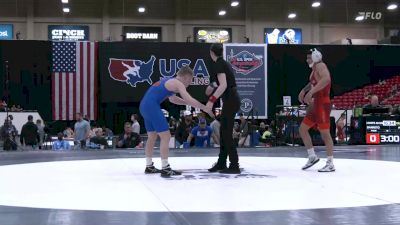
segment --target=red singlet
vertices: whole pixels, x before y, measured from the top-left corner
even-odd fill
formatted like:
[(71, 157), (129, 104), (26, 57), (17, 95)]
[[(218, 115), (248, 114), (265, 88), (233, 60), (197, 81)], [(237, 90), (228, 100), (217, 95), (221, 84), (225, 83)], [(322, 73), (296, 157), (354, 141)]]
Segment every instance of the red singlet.
[[(330, 129), (330, 116), (331, 108), (330, 95), (331, 81), (324, 88), (317, 92), (313, 96), (313, 105), (311, 109), (307, 112), (306, 116), (303, 121), (307, 126), (312, 127), (316, 125), (318, 129), (322, 130), (323, 129)], [(310, 81), (313, 87), (317, 85), (318, 82), (315, 77), (315, 73), (313, 70), (310, 77)]]

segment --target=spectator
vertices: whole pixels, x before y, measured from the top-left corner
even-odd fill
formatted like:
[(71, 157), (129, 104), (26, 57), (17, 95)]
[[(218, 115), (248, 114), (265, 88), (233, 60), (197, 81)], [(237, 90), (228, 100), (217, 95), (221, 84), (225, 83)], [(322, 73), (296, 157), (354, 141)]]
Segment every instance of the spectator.
[(369, 91), (365, 91), (364, 94), (364, 99), (370, 99), (372, 95), (373, 94)]
[(133, 114), (131, 115), (132, 127), (132, 132), (136, 133), (140, 135), (140, 125), (138, 121), (138, 116), (137, 114)]
[(343, 112), (340, 117), (336, 123), (337, 133), (338, 141), (340, 142), (344, 142), (345, 140), (345, 131), (344, 126), (345, 128), (345, 122), (346, 116)]
[(120, 135), (117, 141), (117, 148), (134, 148), (140, 144), (141, 143), (141, 139), (139, 135), (139, 134), (132, 132), (132, 128), (130, 123), (128, 122), (126, 122), (124, 126), (124, 134)]
[(29, 148), (36, 149), (37, 144), (38, 146), (38, 142), (39, 136), (38, 129), (37, 125), (33, 123), (33, 117), (34, 116), (30, 115), (28, 117), (28, 122), (25, 124), (23, 126), (21, 131), (20, 140), (21, 145), (25, 146), (29, 146)]
[(67, 138), (73, 138), (74, 136), (74, 131), (69, 127), (67, 127), (63, 132), (64, 137)]
[(39, 143), (39, 149), (42, 149), (43, 144), (45, 136), (44, 125), (43, 125), (41, 120), (39, 118), (36, 122), (36, 126), (38, 127)]
[(106, 138), (107, 137), (108, 140), (112, 140), (112, 139), (114, 135), (112, 130), (103, 126), (102, 131), (103, 129), (103, 134)]
[(11, 112), (17, 112), (17, 107), (14, 105), (12, 105), (12, 107), (10, 109)]
[(91, 130), (90, 125), (88, 121), (84, 120), (81, 113), (76, 113), (76, 118), (77, 120), (74, 126), (74, 141), (75, 145), (79, 146), (81, 149), (85, 149), (86, 147), (86, 140), (88, 140), (90, 136), (90, 132)]
[(95, 136), (90, 139), (90, 142), (96, 146), (95, 148), (99, 148), (104, 149), (102, 148), (107, 148), (109, 147), (106, 139), (103, 135), (103, 131), (102, 128), (97, 128), (95, 132)]
[(240, 136), (240, 127), (238, 122), (235, 122), (234, 125), (233, 132), (233, 136), (234, 146), (235, 144), (237, 148), (239, 142)]
[(240, 133), (239, 146), (242, 147), (247, 139), (247, 137), (249, 133), (249, 124), (246, 120), (243, 113), (241, 113), (240, 116)]
[(271, 146), (271, 142), (272, 142), (274, 141), (270, 138), (273, 138), (273, 135), (272, 128), (271, 128), (268, 126), (266, 126), (264, 130), (259, 130), (261, 131), (260, 133), (261, 137), (260, 135), (259, 141), (268, 145)]
[(371, 95), (369, 99), (370, 101), (371, 102), (363, 107), (375, 108), (380, 107), (379, 103), (379, 99), (377, 95)]
[(266, 124), (263, 122), (261, 122), (258, 130), (260, 135), (264, 135), (263, 134), (267, 129)]
[[(191, 131), (195, 125), (195, 124), (193, 120), (192, 115), (190, 111), (185, 111), (184, 113), (184, 117), (178, 126), (175, 134), (175, 138), (178, 143), (178, 145), (183, 145), (183, 143), (187, 141), (187, 137), (188, 138)], [(194, 141), (193, 140), (190, 144), (190, 146), (193, 146), (194, 145)]]
[(219, 147), (220, 143), (220, 125), (221, 127), (220, 120), (220, 115), (216, 116), (214, 120), (211, 122), (210, 127), (211, 127), (213, 131), (213, 135), (214, 147)]
[(0, 102), (0, 109), (1, 111), (5, 111), (5, 110), (7, 106), (7, 104), (5, 100), (3, 98)]
[(6, 119), (3, 126), (1, 127), (0, 131), (1, 137), (4, 143), (3, 144), (3, 149), (6, 150), (17, 150), (16, 137), (16, 136), (18, 133), (17, 129), (15, 127), (11, 122), (11, 120), (7, 119)]
[(198, 147), (202, 148), (203, 147), (210, 147), (210, 141), (213, 131), (211, 127), (206, 125), (208, 124), (204, 118), (200, 118), (198, 126), (194, 127), (189, 135), (186, 143), (184, 143), (184, 148), (186, 148), (190, 147), (190, 143), (194, 137), (195, 141), (195, 146)]
[(96, 136), (96, 132), (99, 128), (98, 129), (97, 125), (93, 125), (91, 131), (90, 129), (89, 139), (95, 137)]
[(23, 108), (19, 105), (17, 105), (16, 110), (16, 112), (22, 112), (23, 110)]
[(57, 134), (57, 140), (53, 143), (52, 148), (54, 150), (70, 150), (70, 145), (68, 141), (63, 140), (64, 136), (61, 132)]
[(171, 135), (174, 135), (176, 130), (176, 121), (174, 117), (171, 117), (169, 123), (169, 128)]
[(86, 114), (83, 119), (88, 122), (89, 122), (89, 126), (90, 124), (90, 120), (88, 115)]

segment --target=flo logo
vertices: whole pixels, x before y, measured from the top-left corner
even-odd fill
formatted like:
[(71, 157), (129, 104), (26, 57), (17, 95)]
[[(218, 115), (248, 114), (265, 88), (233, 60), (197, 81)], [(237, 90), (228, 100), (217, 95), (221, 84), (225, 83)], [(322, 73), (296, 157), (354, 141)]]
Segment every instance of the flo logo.
[(116, 81), (125, 82), (133, 87), (136, 87), (137, 83), (146, 82), (151, 86), (153, 82), (151, 78), (153, 72), (153, 68), (156, 58), (152, 55), (148, 61), (144, 61), (133, 59), (120, 59), (110, 58), (109, 66), (108, 68), (110, 77)]
[(355, 19), (358, 20), (369, 20), (367, 19), (376, 20), (380, 20), (382, 17), (382, 13), (380, 12), (359, 12), (359, 16)]
[(257, 56), (253, 53), (248, 52), (247, 50), (243, 51), (240, 52), (234, 55), (233, 50), (231, 50), (230, 55), (227, 56), (228, 61), (229, 61), (232, 66), (232, 67), (237, 73), (241, 73), (245, 75), (249, 74), (250, 73), (258, 68), (263, 65), (262, 56)]

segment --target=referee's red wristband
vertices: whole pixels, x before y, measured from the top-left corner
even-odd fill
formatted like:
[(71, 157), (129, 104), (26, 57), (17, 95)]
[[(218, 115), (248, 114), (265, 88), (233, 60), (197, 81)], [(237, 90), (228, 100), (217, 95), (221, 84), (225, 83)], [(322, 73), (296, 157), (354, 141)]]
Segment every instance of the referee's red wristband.
[(213, 96), (210, 96), (208, 101), (214, 103), (218, 100), (217, 99), (216, 97), (212, 95)]

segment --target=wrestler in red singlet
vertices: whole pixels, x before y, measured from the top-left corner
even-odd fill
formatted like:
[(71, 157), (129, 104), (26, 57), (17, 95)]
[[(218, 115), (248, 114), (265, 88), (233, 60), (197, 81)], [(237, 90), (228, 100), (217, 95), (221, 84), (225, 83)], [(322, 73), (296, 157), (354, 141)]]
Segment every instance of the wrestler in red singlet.
[(305, 170), (313, 166), (320, 160), (315, 153), (310, 135), (308, 131), (311, 127), (317, 128), (320, 132), (322, 138), (326, 147), (327, 155), (327, 161), (325, 166), (317, 171), (320, 172), (332, 172), (336, 170), (333, 164), (333, 141), (330, 132), (330, 117), (331, 107), (330, 98), (331, 78), (330, 73), (326, 65), (322, 60), (322, 53), (316, 49), (312, 49), (307, 55), (307, 62), (312, 70), (310, 77), (310, 82), (303, 88), (299, 94), (299, 102), (308, 104), (307, 113), (300, 127), (299, 132), (308, 153), (308, 159), (307, 164), (301, 168)]
[[(310, 127), (314, 127), (316, 125), (318, 129), (330, 129), (330, 115), (331, 109), (330, 94), (331, 82), (329, 82), (323, 89), (313, 94), (313, 102), (311, 108), (307, 113), (306, 117), (304, 118), (303, 122)], [(310, 76), (310, 82), (313, 88), (316, 86), (318, 82), (315, 77), (315, 71), (313, 71)]]

